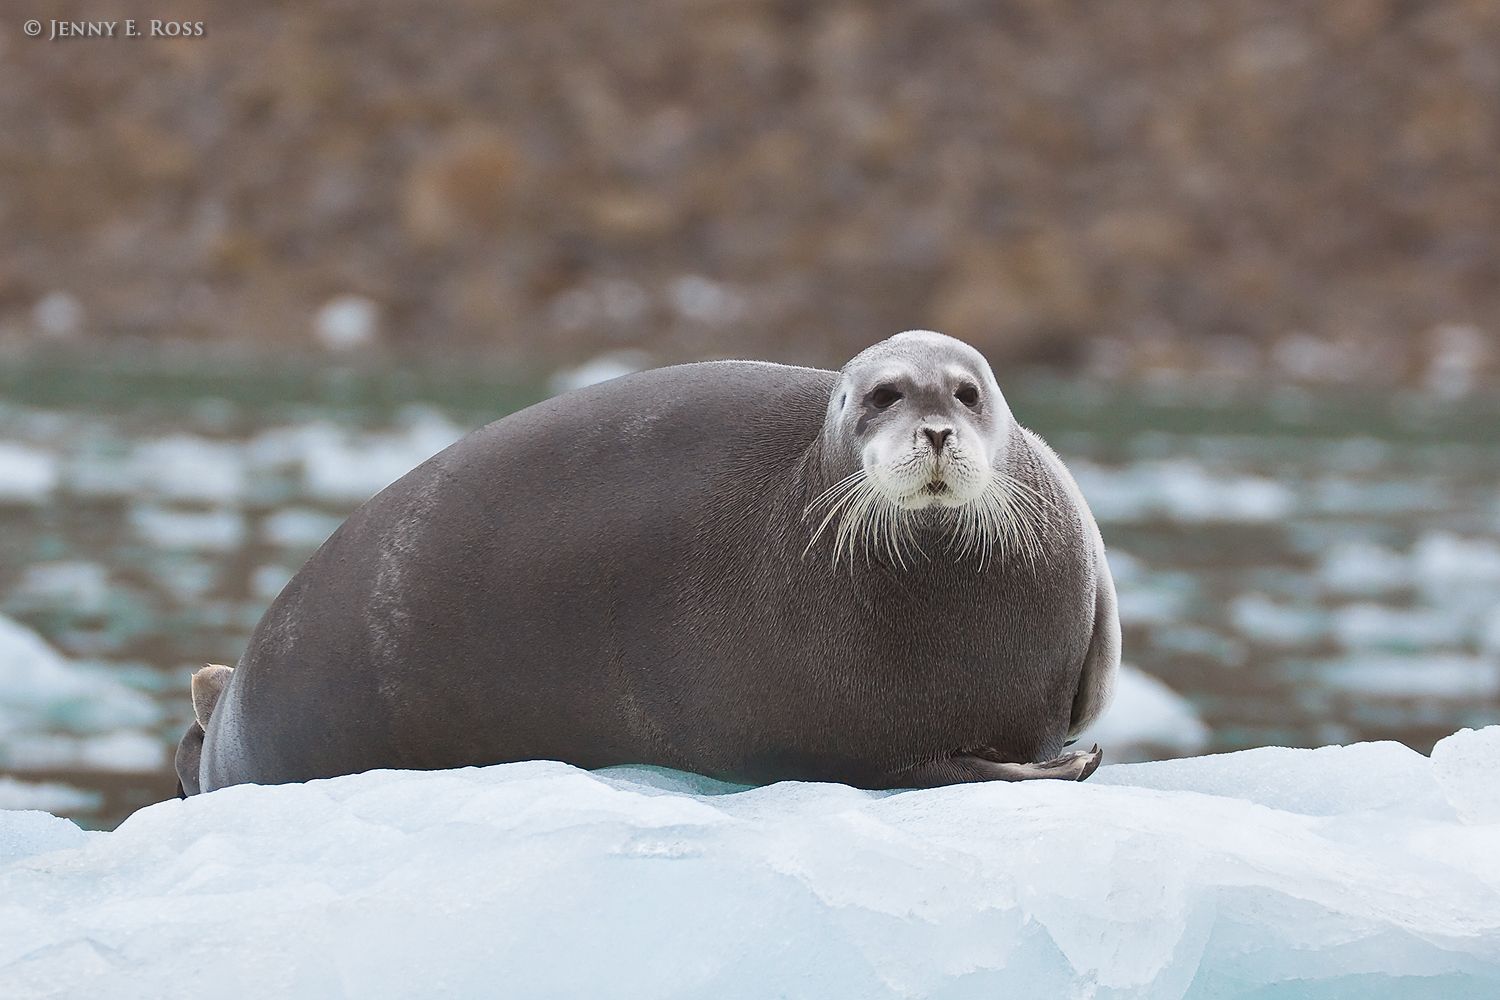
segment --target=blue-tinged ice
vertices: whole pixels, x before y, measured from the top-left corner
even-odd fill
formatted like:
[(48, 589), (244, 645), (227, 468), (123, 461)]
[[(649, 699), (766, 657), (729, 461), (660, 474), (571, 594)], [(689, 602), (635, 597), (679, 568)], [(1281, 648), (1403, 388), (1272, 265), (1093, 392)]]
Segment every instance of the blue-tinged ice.
[(1500, 997), (1500, 727), (1459, 733), (1439, 743), (1431, 758), (1389, 742), (1309, 750), (1267, 749), (1161, 763), (1107, 766), (1087, 783), (984, 784), (888, 794), (800, 782), (748, 789), (657, 769), (619, 768), (593, 774), (548, 761), (434, 773), (379, 772), (297, 786), (235, 788), (143, 809), (112, 834), (89, 834), (39, 813), (0, 813), (0, 996), (307, 997), (351, 996), (971, 998)]

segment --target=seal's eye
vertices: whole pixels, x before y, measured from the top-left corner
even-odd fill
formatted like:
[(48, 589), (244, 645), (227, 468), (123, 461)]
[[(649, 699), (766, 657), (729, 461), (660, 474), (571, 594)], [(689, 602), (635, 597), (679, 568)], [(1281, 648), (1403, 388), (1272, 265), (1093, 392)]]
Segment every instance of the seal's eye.
[(882, 385), (876, 387), (867, 398), (870, 403), (877, 409), (884, 410), (903, 398), (903, 394), (890, 385)]
[(979, 399), (979, 393), (977, 387), (970, 385), (964, 385), (956, 391), (955, 396), (960, 402), (971, 409), (977, 407)]

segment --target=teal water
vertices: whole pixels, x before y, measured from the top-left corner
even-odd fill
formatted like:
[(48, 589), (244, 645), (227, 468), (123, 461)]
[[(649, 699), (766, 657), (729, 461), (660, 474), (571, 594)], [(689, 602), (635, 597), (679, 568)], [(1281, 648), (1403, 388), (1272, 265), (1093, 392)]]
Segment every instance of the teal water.
[[(1024, 371), (1001, 376), (1017, 418), (1042, 433), (1072, 466), (1101, 523), (1120, 590), (1127, 660), (1185, 696), (1210, 729), (1206, 751), (1393, 738), (1423, 750), (1458, 727), (1500, 722), (1500, 401), (1193, 384), (1112, 386)], [(13, 706), (0, 722), (0, 772), (28, 781), (63, 783), (84, 794), (64, 812), (103, 827), (173, 790), (166, 750), (188, 721), (187, 674), (203, 661), (234, 662), (269, 599), (334, 526), (366, 496), (460, 434), (547, 395), (544, 383), (485, 366), (352, 368), (295, 358), (234, 361), (58, 357), (0, 362), (0, 613), (37, 630), (75, 665), (151, 699), (157, 715), (121, 723), (139, 738), (127, 748), (97, 741), (114, 729), (85, 704), (54, 700), (26, 721)], [(61, 750), (43, 737), (53, 729), (74, 741)]]

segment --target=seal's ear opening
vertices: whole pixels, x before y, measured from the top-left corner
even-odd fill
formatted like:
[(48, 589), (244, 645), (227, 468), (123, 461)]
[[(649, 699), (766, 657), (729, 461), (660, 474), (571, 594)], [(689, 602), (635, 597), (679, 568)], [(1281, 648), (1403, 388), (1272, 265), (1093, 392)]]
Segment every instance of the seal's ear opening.
[(232, 668), (219, 664), (207, 664), (193, 674), (191, 680), (191, 695), (197, 723), (206, 729), (213, 710), (233, 674)]

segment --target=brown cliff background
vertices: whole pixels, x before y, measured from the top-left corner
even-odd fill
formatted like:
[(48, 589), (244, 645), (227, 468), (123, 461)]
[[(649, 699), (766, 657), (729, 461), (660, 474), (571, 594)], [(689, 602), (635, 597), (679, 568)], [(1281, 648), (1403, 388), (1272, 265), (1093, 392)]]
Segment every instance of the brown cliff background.
[(291, 348), (335, 342), (427, 354), (483, 350), (523, 364), (563, 365), (618, 347), (644, 348), (657, 360), (730, 355), (834, 363), (876, 338), (906, 327), (937, 327), (978, 344), (995, 359), (1093, 364), (1109, 371), (1205, 367), (1379, 383), (1428, 378), (1445, 365), (1493, 376), (1500, 313), (1500, 5), (1487, 0), (1283, 2), (702, 2), (166, 3), (147, 9), (109, 2), (54, 4), (43, 19), (168, 18), (204, 21), (201, 39), (27, 39), (13, 7), (0, 25), (0, 343), (187, 341)]

